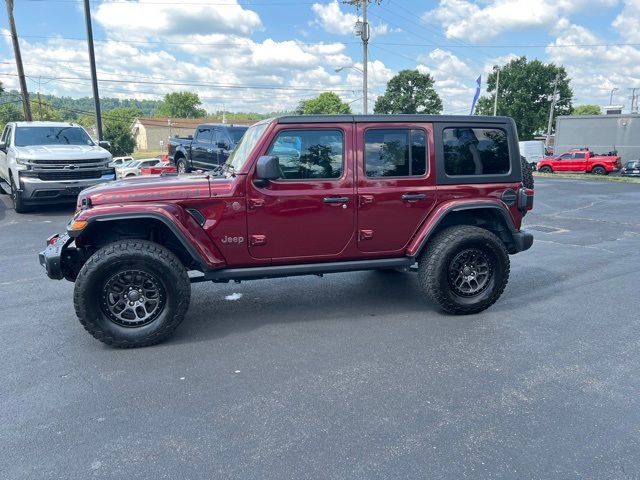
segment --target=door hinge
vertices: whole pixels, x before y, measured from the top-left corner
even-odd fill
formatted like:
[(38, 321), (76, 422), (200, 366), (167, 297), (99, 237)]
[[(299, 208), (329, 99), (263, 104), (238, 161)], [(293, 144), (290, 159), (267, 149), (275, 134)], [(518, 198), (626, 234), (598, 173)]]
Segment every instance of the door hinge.
[(360, 230), (359, 233), (359, 240), (365, 240), (372, 239), (374, 235), (373, 234), (373, 230)]
[(258, 246), (265, 245), (266, 243), (266, 235), (251, 235), (250, 238), (250, 245), (253, 246)]
[(258, 208), (264, 206), (265, 200), (264, 202), (264, 199), (257, 198), (258, 199), (254, 198), (255, 199), (248, 199), (248, 205), (249, 209), (253, 209)]

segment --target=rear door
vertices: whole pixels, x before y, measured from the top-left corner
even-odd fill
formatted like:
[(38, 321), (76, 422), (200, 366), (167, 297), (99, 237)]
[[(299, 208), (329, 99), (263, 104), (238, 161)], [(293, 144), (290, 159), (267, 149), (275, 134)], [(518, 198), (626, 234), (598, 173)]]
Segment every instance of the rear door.
[(0, 176), (9, 182), (8, 164), (8, 160), (7, 156), (10, 145), (11, 129), (11, 125), (6, 125), (2, 134), (0, 138), (0, 142), (5, 143), (5, 151), (0, 151)]
[(358, 159), (357, 168), (357, 188), (358, 206), (357, 223), (358, 247), (360, 251), (369, 253), (400, 254), (436, 204), (436, 195), (433, 141), (433, 129), (431, 124), (393, 124), (387, 127), (376, 124), (358, 123), (356, 129)]
[(192, 164), (194, 168), (206, 168), (212, 164), (215, 155), (213, 143), (213, 127), (211, 126), (203, 125), (196, 128), (195, 136), (192, 142), (191, 148)]
[(249, 174), (247, 185), (249, 248), (251, 256), (258, 259), (271, 259), (276, 262), (334, 261), (347, 247), (353, 238), (356, 206), (353, 168), (352, 123), (331, 123), (322, 125), (279, 125), (274, 132), (272, 142), (263, 154), (278, 156), (281, 170), (281, 178), (262, 185), (254, 181), (255, 169)]

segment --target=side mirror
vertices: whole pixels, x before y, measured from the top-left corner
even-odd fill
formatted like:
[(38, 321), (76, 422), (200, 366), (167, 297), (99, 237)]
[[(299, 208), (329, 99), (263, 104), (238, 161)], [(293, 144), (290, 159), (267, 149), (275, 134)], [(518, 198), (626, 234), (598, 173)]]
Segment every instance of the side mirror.
[(4, 142), (0, 142), (0, 151), (2, 151), (6, 153), (7, 148), (7, 144)]
[(223, 141), (219, 142), (217, 144), (218, 147), (227, 150), (225, 149), (229, 149), (229, 144), (227, 142)]
[(99, 141), (98, 144), (101, 148), (107, 149), (107, 150), (111, 148), (111, 146), (110, 142), (106, 141)]
[(279, 164), (279, 160), (277, 156), (262, 156), (258, 158), (256, 168), (256, 179), (261, 181), (264, 183), (271, 180), (275, 180), (281, 177), (281, 173)]

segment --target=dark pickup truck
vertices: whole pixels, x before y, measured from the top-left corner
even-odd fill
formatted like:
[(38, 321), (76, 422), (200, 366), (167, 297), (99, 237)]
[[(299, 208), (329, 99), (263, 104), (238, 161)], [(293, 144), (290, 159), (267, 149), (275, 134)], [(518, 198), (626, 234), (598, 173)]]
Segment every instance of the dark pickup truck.
[(229, 155), (243, 136), (249, 126), (226, 124), (211, 124), (200, 124), (195, 130), (194, 135), (186, 138), (178, 137), (171, 138), (167, 144), (169, 161), (174, 164), (179, 174), (188, 173), (193, 170), (201, 169), (206, 170), (225, 163)]

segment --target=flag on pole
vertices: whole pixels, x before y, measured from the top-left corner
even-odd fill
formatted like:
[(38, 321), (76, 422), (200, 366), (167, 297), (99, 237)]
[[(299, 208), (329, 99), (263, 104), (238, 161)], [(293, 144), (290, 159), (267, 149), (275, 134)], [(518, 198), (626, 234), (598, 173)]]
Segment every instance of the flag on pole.
[(481, 76), (479, 76), (476, 81), (477, 86), (475, 94), (473, 100), (470, 112), (470, 115), (473, 115), (475, 110), (476, 104), (479, 98), (481, 89)]

